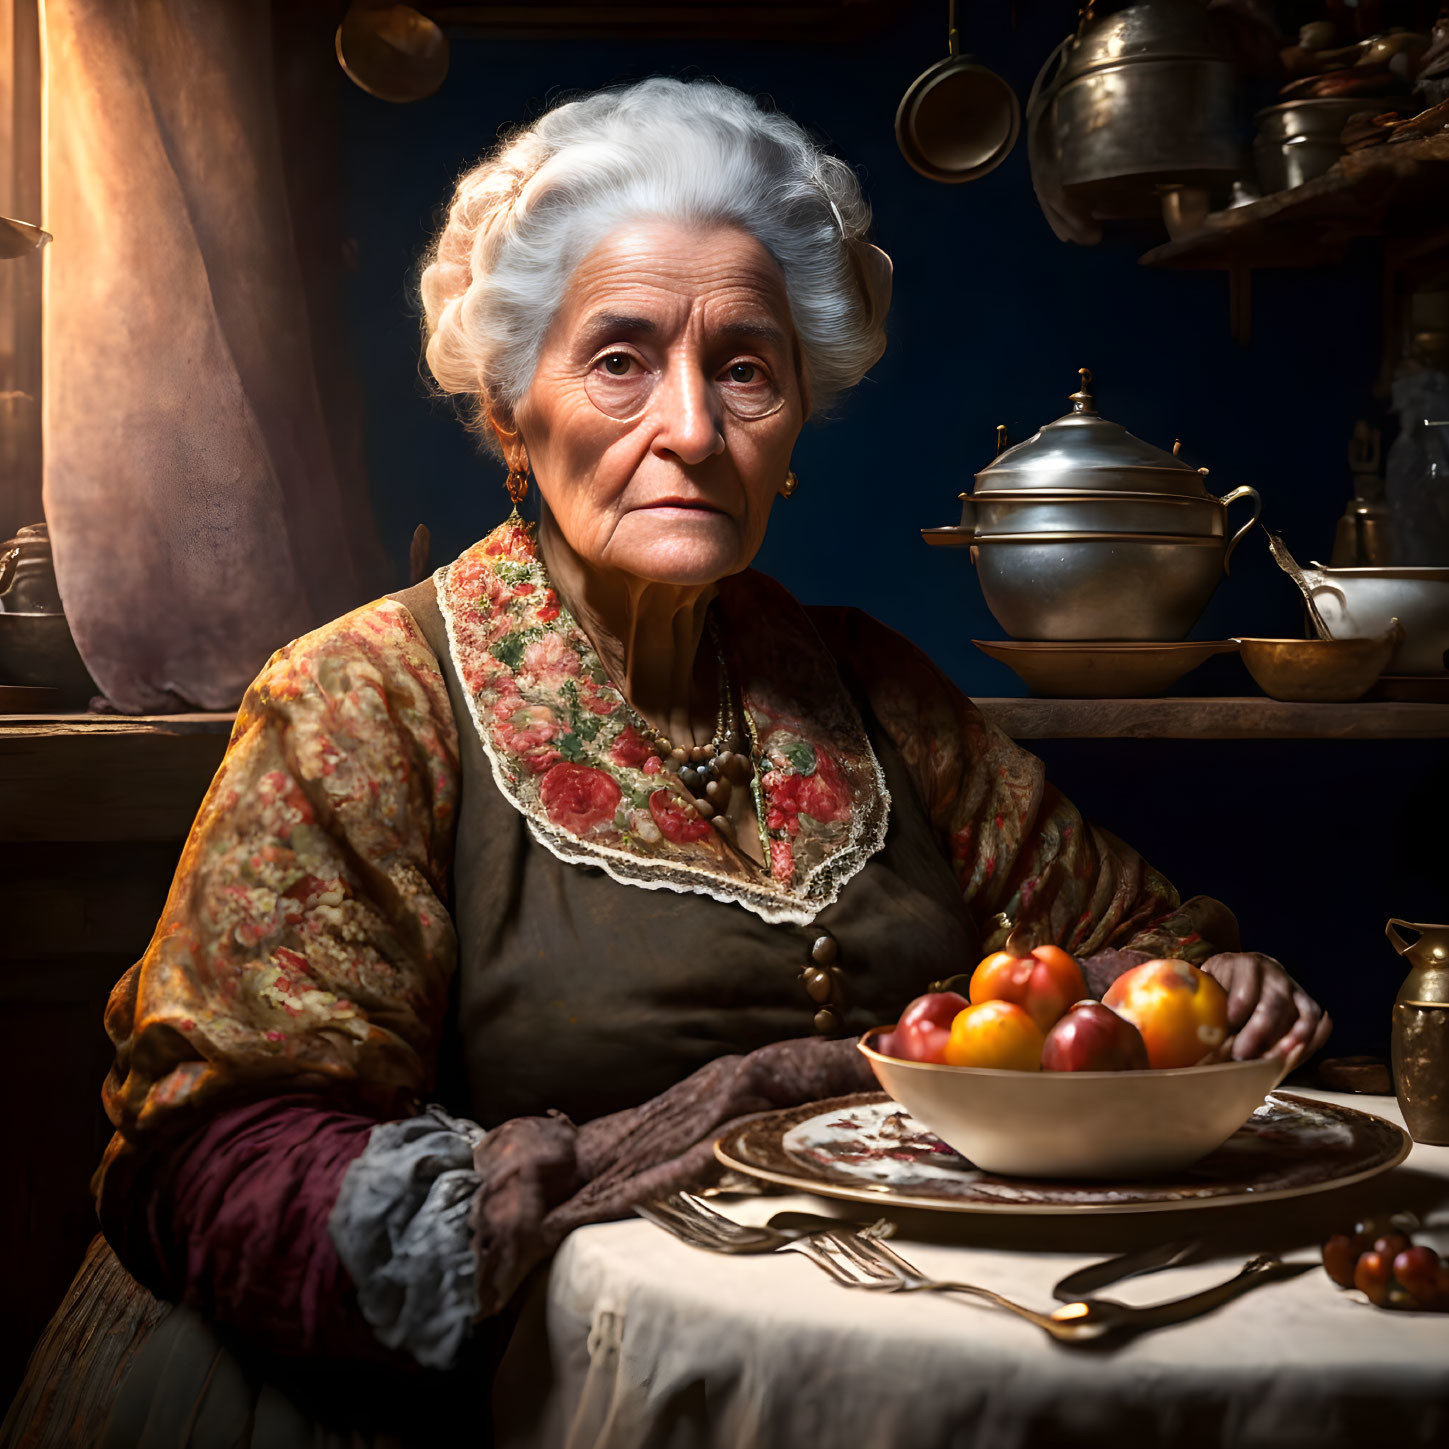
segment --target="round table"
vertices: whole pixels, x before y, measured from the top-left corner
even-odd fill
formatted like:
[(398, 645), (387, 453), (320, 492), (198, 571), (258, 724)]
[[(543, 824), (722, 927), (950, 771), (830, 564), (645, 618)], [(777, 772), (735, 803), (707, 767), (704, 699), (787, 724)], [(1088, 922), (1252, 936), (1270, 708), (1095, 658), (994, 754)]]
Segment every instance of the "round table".
[[(496, 1382), (496, 1442), (509, 1448), (638, 1449), (642, 1446), (807, 1449), (958, 1446), (1217, 1445), (1334, 1449), (1341, 1445), (1449, 1445), (1449, 1315), (1378, 1311), (1336, 1289), (1319, 1269), (1264, 1285), (1204, 1318), (1093, 1349), (1059, 1345), (1032, 1325), (987, 1305), (944, 1294), (885, 1295), (842, 1288), (797, 1252), (732, 1258), (693, 1249), (637, 1218), (574, 1232), (529, 1295)], [(1137, 1303), (1178, 1296), (1231, 1276), (1247, 1257), (1270, 1248), (1291, 1261), (1317, 1263), (1317, 1244), (1367, 1210), (1412, 1206), (1427, 1223), (1424, 1239), (1449, 1252), (1449, 1148), (1416, 1146), (1404, 1165), (1368, 1183), (1330, 1193), (1223, 1209), (1132, 1216), (1035, 1218), (898, 1212), (897, 1250), (927, 1273), (986, 1285), (1036, 1307), (1051, 1307), (1051, 1286), (1067, 1272), (1111, 1253), (1174, 1237), (1202, 1235), (1209, 1255), (1202, 1262), (1116, 1285), (1103, 1295)], [(718, 1199), (716, 1205), (742, 1221), (761, 1222), (787, 1206), (859, 1218), (865, 1209), (821, 1197), (775, 1195)], [(1304, 1092), (1401, 1121), (1394, 1099)]]

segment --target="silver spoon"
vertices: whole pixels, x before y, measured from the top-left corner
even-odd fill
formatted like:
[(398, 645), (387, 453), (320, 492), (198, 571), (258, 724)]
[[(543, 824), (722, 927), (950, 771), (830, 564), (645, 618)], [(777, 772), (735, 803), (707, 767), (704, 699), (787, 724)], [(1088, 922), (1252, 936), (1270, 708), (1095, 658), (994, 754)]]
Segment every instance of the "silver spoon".
[(1268, 539), (1271, 554), (1277, 564), (1295, 583), (1303, 595), (1312, 624), (1318, 638), (1322, 640), (1331, 640), (1333, 636), (1326, 625), (1315, 603), (1312, 591), (1300, 567), (1287, 549), (1280, 535), (1261, 524)]

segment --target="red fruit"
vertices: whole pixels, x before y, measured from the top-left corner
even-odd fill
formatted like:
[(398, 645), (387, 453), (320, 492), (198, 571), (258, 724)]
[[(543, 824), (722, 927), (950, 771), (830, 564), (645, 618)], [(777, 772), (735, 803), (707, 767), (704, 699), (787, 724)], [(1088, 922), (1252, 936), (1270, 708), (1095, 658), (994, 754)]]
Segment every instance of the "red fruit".
[(1040, 1030), (1045, 1033), (1077, 1001), (1086, 995), (1085, 981), (1076, 958), (1055, 944), (1034, 947), (1026, 956), (1017, 956), (1006, 950), (996, 952), (984, 959), (973, 972), (969, 986), (971, 1002), (977, 1005), (989, 1000), (1004, 1000), (1020, 1006), (1030, 1014)]
[(934, 992), (918, 996), (906, 1007), (893, 1033), (893, 1048), (888, 1054), (904, 1059), (925, 1062), (944, 1063), (946, 1046), (950, 1038), (952, 1021), (969, 1003), (957, 992)]
[(1410, 1238), (1402, 1232), (1393, 1231), (1377, 1237), (1372, 1244), (1372, 1250), (1379, 1254), (1391, 1263), (1401, 1253), (1412, 1246)]
[(1429, 1307), (1436, 1305), (1439, 1294), (1439, 1277), (1441, 1265), (1438, 1254), (1426, 1246), (1411, 1246), (1398, 1253), (1392, 1261), (1393, 1276), (1397, 1282), (1409, 1295), (1416, 1306)]
[(1049, 1031), (1043, 1048), (1042, 1067), (1049, 1071), (1109, 1071), (1146, 1069), (1148, 1065), (1146, 1046), (1139, 1032), (1130, 1022), (1099, 1002), (1087, 1000), (1076, 1003)]
[(1328, 1276), (1341, 1287), (1350, 1288), (1355, 1284), (1355, 1271), (1361, 1251), (1361, 1245), (1355, 1238), (1342, 1234), (1335, 1234), (1326, 1241), (1322, 1250), (1323, 1263)]
[(1371, 1250), (1360, 1256), (1354, 1274), (1354, 1286), (1364, 1293), (1373, 1304), (1382, 1307), (1387, 1306), (1390, 1298), (1391, 1272), (1391, 1262), (1380, 1253)]

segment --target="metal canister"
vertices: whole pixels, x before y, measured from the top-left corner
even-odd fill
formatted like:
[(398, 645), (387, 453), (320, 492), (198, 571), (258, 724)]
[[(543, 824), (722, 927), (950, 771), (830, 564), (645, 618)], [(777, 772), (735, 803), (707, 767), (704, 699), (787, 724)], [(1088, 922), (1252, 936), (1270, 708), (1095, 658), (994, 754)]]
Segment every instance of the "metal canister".
[[(1449, 1146), (1449, 925), (1415, 924), (1395, 918), (1387, 922), (1386, 935), (1398, 953), (1409, 961), (1411, 968), (1397, 996), (1393, 1011), (1391, 1058), (1396, 1094), (1407, 1128), (1416, 1142)], [(1418, 933), (1417, 940), (1406, 942), (1397, 927)]]
[(1255, 115), (1258, 131), (1253, 144), (1253, 155), (1260, 188), (1264, 195), (1299, 186), (1327, 172), (1347, 150), (1340, 138), (1349, 119), (1364, 112), (1375, 114), (1412, 109), (1406, 97), (1305, 97), (1276, 104)]
[(15, 613), (62, 613), (62, 607), (55, 576), (47, 525), (41, 523), (21, 528), (15, 538), (0, 543), (0, 611)]

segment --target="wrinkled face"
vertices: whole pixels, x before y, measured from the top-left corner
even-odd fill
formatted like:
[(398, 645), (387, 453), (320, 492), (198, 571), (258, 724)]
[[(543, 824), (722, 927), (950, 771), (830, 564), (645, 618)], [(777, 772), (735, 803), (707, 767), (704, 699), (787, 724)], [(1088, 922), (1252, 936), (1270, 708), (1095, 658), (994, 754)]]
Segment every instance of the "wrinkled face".
[(515, 417), (539, 489), (564, 539), (587, 567), (660, 583), (701, 586), (747, 567), (762, 543), (772, 503), (783, 484), (805, 411), (798, 364), (798, 350), (781, 270), (757, 240), (731, 227), (693, 228), (667, 222), (639, 222), (618, 229), (579, 264), (544, 345), (532, 384)]

